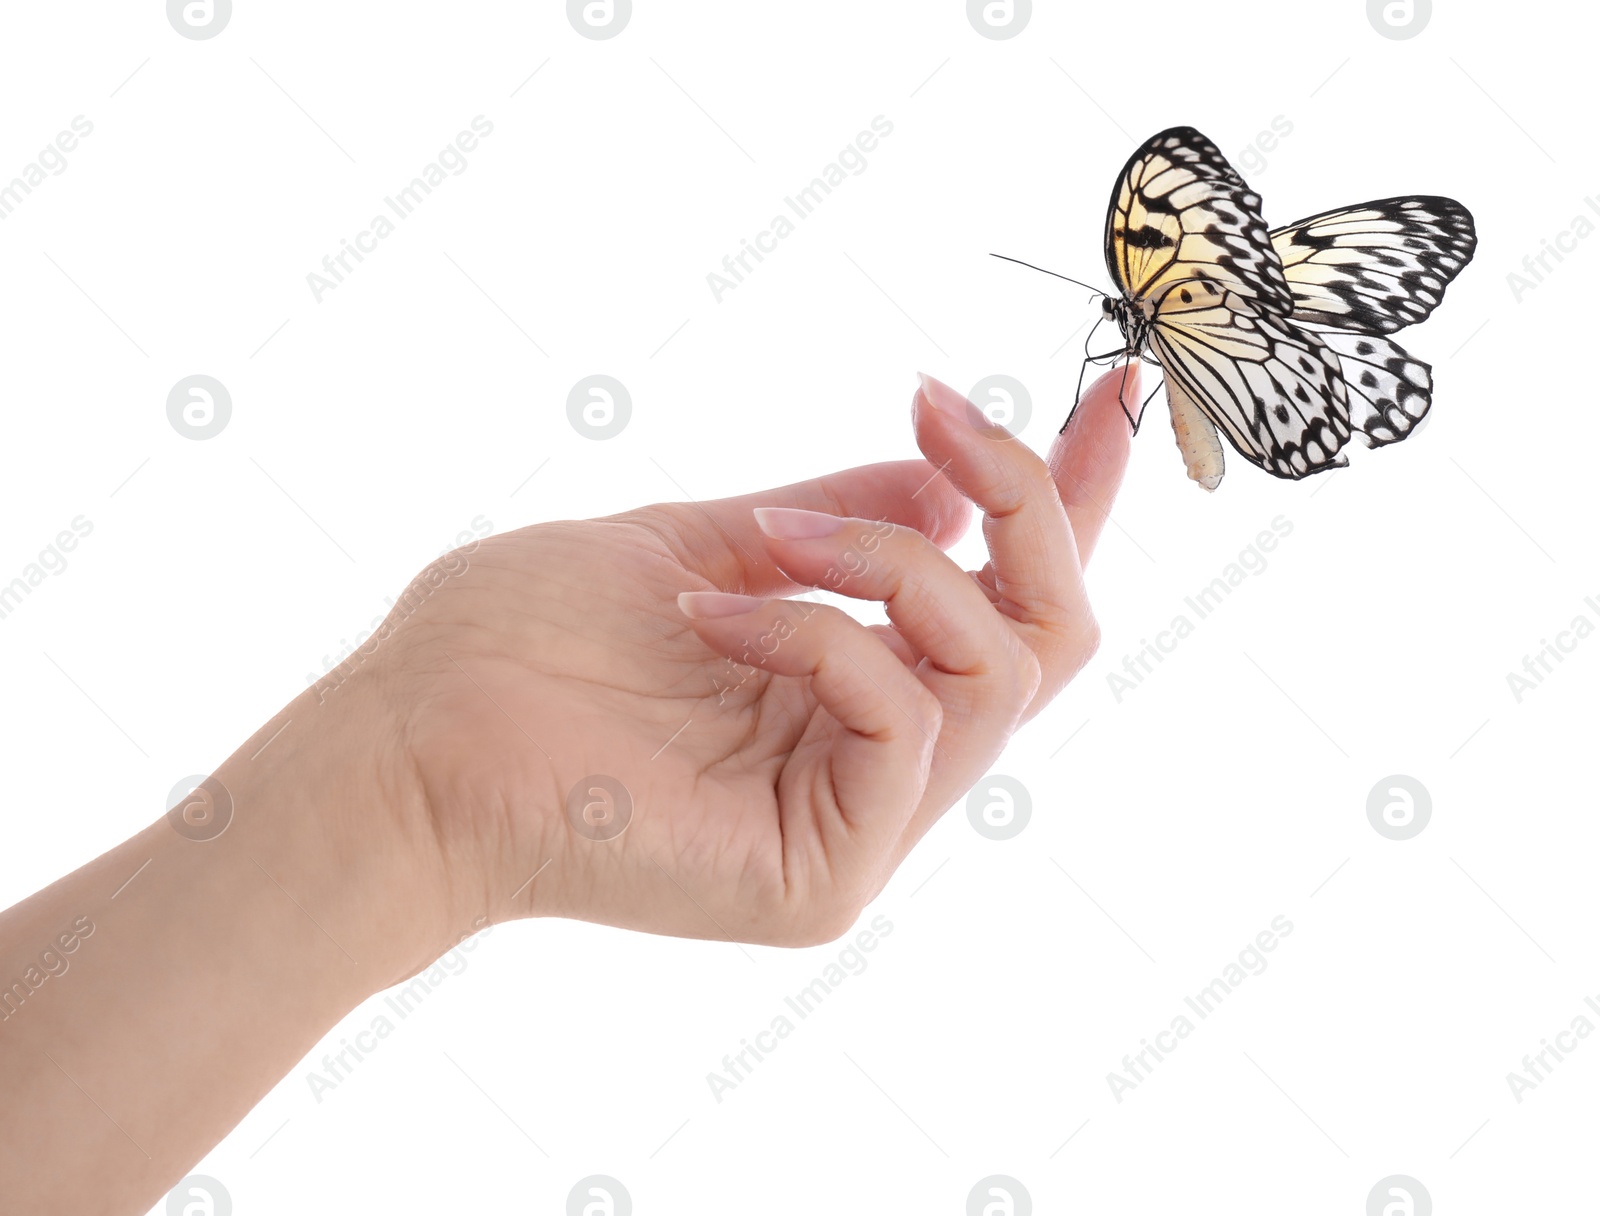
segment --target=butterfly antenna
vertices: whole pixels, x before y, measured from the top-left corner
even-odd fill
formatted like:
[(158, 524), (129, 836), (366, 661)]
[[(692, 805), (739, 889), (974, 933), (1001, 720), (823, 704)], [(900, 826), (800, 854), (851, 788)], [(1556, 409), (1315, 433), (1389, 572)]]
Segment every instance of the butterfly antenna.
[(1085, 288), (1098, 295), (1103, 296), (1108, 294), (1103, 290), (1056, 272), (1007, 256), (991, 252), (991, 256), (1017, 264), (1056, 277)]

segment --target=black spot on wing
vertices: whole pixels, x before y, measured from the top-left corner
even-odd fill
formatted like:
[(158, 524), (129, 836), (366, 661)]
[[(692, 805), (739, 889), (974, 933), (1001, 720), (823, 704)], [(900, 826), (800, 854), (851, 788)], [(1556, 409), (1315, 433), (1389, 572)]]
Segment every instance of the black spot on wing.
[(1430, 366), (1411, 356), (1390, 338), (1375, 337), (1359, 340), (1357, 335), (1334, 330), (1317, 330), (1321, 338), (1339, 358), (1343, 376), (1348, 386), (1351, 420), (1370, 448), (1402, 441), (1430, 411), (1433, 385)]
[(1173, 247), (1176, 243), (1170, 236), (1154, 227), (1146, 225), (1126, 232), (1123, 238), (1130, 247), (1141, 249), (1159, 249)]

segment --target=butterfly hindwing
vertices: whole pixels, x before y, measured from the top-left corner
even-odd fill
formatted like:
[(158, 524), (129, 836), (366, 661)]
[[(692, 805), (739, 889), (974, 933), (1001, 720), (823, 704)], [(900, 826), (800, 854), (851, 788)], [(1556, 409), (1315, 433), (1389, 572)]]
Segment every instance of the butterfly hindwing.
[(1331, 210), (1274, 230), (1270, 237), (1294, 296), (1293, 316), (1296, 322), (1370, 334), (1387, 334), (1423, 320), (1440, 303), (1447, 285), (1471, 259), (1477, 242), (1472, 216), (1458, 201), (1436, 196), (1409, 196), (1384, 199)]
[(1209, 139), (1191, 127), (1174, 127), (1152, 137), (1128, 160), (1113, 192), (1106, 221), (1106, 261), (1113, 279), (1129, 300), (1157, 300), (1178, 284), (1205, 278), (1216, 281), (1272, 311), (1287, 314), (1293, 306), (1290, 290), (1260, 211), (1261, 198), (1243, 181)]
[(1433, 383), (1430, 365), (1416, 359), (1390, 339), (1381, 336), (1318, 328), (1316, 333), (1339, 358), (1342, 374), (1347, 386), (1352, 422), (1370, 448), (1401, 441), (1424, 418), (1430, 408)]
[(1165, 371), (1247, 460), (1278, 476), (1293, 479), (1347, 463), (1340, 451), (1351, 435), (1351, 421), (1339, 356), (1319, 337), (1235, 294), (1207, 285), (1191, 302), (1163, 308), (1152, 327), (1150, 342)]

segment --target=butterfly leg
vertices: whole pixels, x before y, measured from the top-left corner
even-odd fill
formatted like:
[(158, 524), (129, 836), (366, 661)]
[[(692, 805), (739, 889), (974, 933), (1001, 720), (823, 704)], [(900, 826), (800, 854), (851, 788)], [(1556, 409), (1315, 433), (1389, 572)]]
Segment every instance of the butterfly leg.
[(1080, 373), (1073, 406), (1067, 418), (1059, 432), (1064, 434), (1081, 401), (1084, 375), (1088, 366), (1110, 358), (1114, 358), (1126, 352), (1121, 348), (1096, 355), (1087, 355), (1080, 367)]
[(1137, 435), (1144, 408), (1141, 406), (1138, 417), (1130, 413), (1123, 397), (1126, 388), (1129, 370), (1133, 365), (1132, 361), (1123, 365), (1123, 374), (1119, 389), (1119, 404), (1130, 426), (1132, 434)]
[[(1143, 414), (1151, 401), (1160, 390), (1164, 381), (1157, 383), (1156, 388), (1151, 391), (1140, 405), (1137, 419), (1129, 418), (1133, 433), (1137, 434), (1142, 421)], [(1127, 409), (1124, 404), (1124, 412), (1127, 416)]]
[[(1158, 382), (1157, 387), (1150, 392), (1139, 406), (1137, 417), (1129, 411), (1127, 403), (1123, 399), (1121, 393), (1126, 387), (1127, 375), (1127, 369), (1133, 366), (1132, 360), (1124, 366), (1124, 376), (1122, 385), (1119, 391), (1119, 402), (1133, 434), (1137, 434), (1142, 423), (1143, 414), (1151, 401), (1160, 389), (1164, 382)], [(1159, 362), (1151, 361), (1156, 366), (1160, 366)]]

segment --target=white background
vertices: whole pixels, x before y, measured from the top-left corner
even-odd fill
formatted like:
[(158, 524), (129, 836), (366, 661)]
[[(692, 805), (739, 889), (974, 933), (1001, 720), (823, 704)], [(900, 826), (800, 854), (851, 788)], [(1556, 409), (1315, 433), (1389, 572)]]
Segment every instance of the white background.
[[(151, 3), (7, 6), (0, 46), (0, 179), (10, 179), (81, 113), (94, 130), (0, 225), (6, 424), (0, 496), (0, 584), (16, 576), (79, 514), (93, 532), (0, 626), (0, 725), (11, 781), (0, 855), (0, 901), (11, 903), (125, 837), (164, 810), (175, 781), (213, 768), (480, 514), (498, 530), (670, 498), (719, 496), (912, 453), (907, 411), (919, 367), (964, 388), (995, 372), (1026, 384), (1034, 409), (1021, 437), (1043, 448), (1069, 406), (1092, 300), (1081, 290), (986, 257), (996, 249), (1099, 284), (1105, 196), (1135, 142), (1175, 122), (1205, 130), (1263, 193), (1269, 223), (1396, 192), (1452, 194), (1477, 215), (1480, 249), (1435, 316), (1401, 341), (1436, 367), (1436, 410), (1425, 430), (1330, 477), (1283, 483), (1236, 459), (1214, 496), (1188, 482), (1157, 402), (1090, 577), (1105, 644), (1079, 680), (1014, 741), (1000, 768), (1031, 792), (1032, 820), (1010, 841), (986, 840), (956, 806), (870, 910), (894, 930), (819, 1010), (719, 1104), (705, 1077), (837, 957), (844, 944), (797, 952), (661, 939), (543, 920), (501, 927), (338, 1089), (314, 1098), (306, 1074), (382, 1006), (358, 1009), (197, 1168), (225, 1182), (237, 1212), (563, 1211), (573, 1182), (597, 1172), (622, 1180), (637, 1212), (962, 1212), (979, 1177), (1011, 1175), (1040, 1211), (1361, 1212), (1380, 1177), (1418, 1178), (1441, 1213), (1571, 1210), (1590, 1196), (1600, 1040), (1590, 1039), (1518, 1103), (1505, 1077), (1600, 994), (1593, 947), (1593, 691), (1600, 640), (1586, 640), (1519, 703), (1506, 678), (1600, 594), (1593, 542), (1594, 401), (1559, 371), (1587, 352), (1600, 240), (1584, 241), (1519, 301), (1506, 279), (1597, 192), (1588, 44), (1555, 9), (1444, 4), (1417, 38), (1380, 37), (1361, 3), (1042, 5), (1015, 38), (981, 38), (958, 3), (640, 3), (615, 39), (581, 38), (559, 4), (240, 4), (218, 37), (186, 40)], [(317, 302), (306, 278), (479, 114), (494, 132), (343, 284)], [(705, 279), (880, 114), (894, 132), (742, 285), (717, 302)], [(1214, 1015), (1119, 1103), (1106, 1079), (1280, 914), (1294, 930)], [(1293, 530), (1229, 599), (1120, 701), (1109, 676), (1281, 515)], [(1387, 840), (1367, 822), (1368, 792), (1391, 773), (1415, 777), (1432, 795), (1432, 821), (1414, 840)], [(196, 443), (168, 424), (167, 391), (193, 373), (225, 383), (234, 413), (221, 435)], [(634, 413), (620, 436), (597, 442), (567, 421), (567, 391), (595, 372), (626, 385)], [(1293, 127), (1269, 152), (1243, 153), (1279, 117)]]

